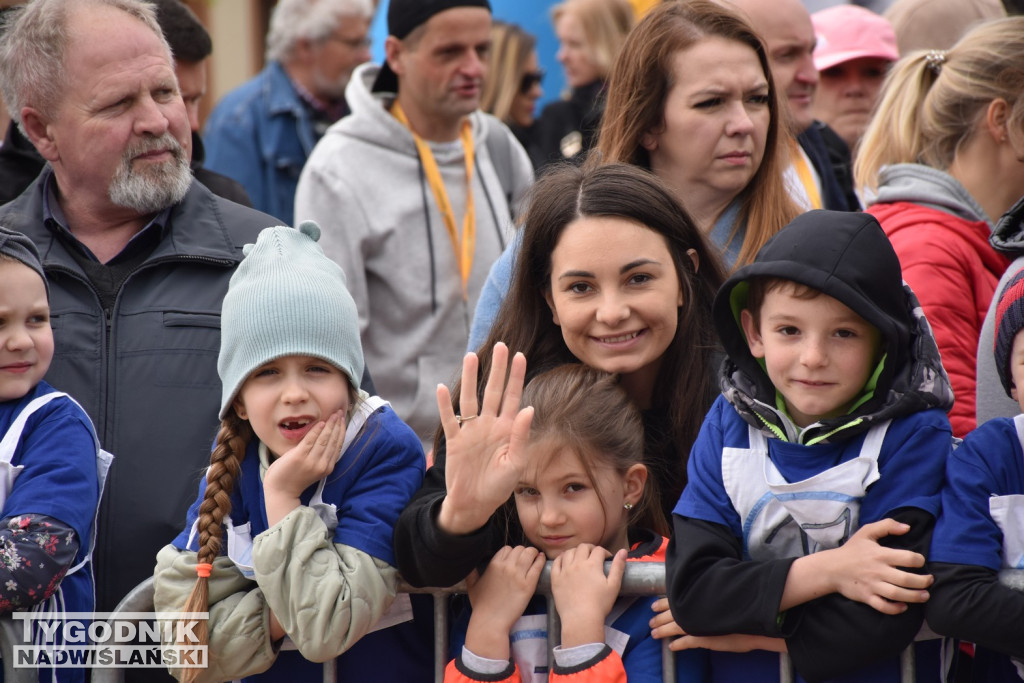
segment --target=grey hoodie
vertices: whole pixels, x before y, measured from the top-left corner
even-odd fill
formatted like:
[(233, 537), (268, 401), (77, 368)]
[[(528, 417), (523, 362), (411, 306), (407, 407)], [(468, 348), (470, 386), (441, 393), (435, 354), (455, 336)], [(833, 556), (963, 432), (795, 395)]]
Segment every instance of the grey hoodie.
[(946, 172), (925, 165), (905, 163), (886, 166), (880, 173), (877, 194), (869, 204), (882, 203), (911, 202), (923, 206), (943, 211), (969, 221), (985, 221), (992, 227), (992, 220), (961, 183)]
[[(345, 94), (353, 113), (332, 126), (314, 149), (301, 174), (296, 195), (295, 221), (316, 220), (323, 228), (320, 243), (327, 255), (341, 265), (358, 309), (361, 339), (378, 394), (392, 403), (395, 412), (412, 427), (426, 447), (431, 441), (438, 422), (435, 392), (437, 384), (450, 381), (458, 374), (478, 296), (491, 266), (503, 250), (513, 226), (510, 211), (532, 183), (530, 159), (509, 130), (494, 117), (477, 111), (470, 115), (476, 158), (472, 186), (476, 219), (475, 252), (465, 300), (452, 245), (430, 189), (425, 180), (411, 133), (387, 110), (395, 95), (370, 91), (379, 67), (370, 64), (357, 68)], [(460, 230), (466, 202), (465, 161), (460, 141), (452, 143), (431, 143)]]

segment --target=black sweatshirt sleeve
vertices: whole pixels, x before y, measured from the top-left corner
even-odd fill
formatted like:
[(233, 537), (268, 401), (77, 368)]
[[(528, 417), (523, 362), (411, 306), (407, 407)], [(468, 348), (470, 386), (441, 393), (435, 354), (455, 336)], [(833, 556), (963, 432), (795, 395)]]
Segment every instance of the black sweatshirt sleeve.
[[(814, 600), (794, 610), (799, 613), (799, 622), (793, 635), (787, 638), (787, 646), (795, 668), (808, 681), (820, 681), (857, 670), (868, 664), (897, 656), (912, 643), (922, 624), (925, 606), (912, 604), (900, 615), (886, 615), (861, 602), (853, 601), (837, 593)], [(881, 539), (880, 545), (914, 551), (927, 557), (934, 525), (934, 516), (918, 508), (902, 508), (891, 512), (888, 517), (910, 525), (910, 532), (901, 536), (892, 535)], [(926, 569), (907, 569), (916, 573), (925, 573)]]
[[(808, 682), (819, 681), (855, 671), (873, 662), (896, 656), (914, 640), (923, 620), (923, 606), (912, 606), (901, 615), (885, 615), (864, 604), (834, 593), (779, 614), (778, 609), (793, 558), (764, 561), (742, 560), (740, 542), (726, 526), (674, 515), (674, 534), (666, 554), (667, 589), (674, 618), (685, 631), (696, 635), (719, 635), (738, 633), (785, 638), (794, 667)], [(907, 535), (882, 538), (881, 545), (911, 550), (927, 555), (935, 518), (917, 508), (901, 508), (888, 516), (912, 526)]]
[(997, 571), (982, 566), (947, 563), (933, 563), (928, 566), (935, 577), (935, 583), (931, 589), (931, 597), (925, 608), (925, 616), (930, 626), (939, 634), (974, 642), (984, 647), (1018, 658), (1024, 658), (1024, 593), (1000, 584)]
[(452, 535), (441, 530), (437, 523), (437, 515), (446, 491), (444, 467), (445, 461), (445, 445), (443, 440), (436, 450), (434, 464), (426, 473), (422, 486), (402, 512), (395, 526), (393, 540), (397, 567), (404, 580), (414, 586), (447, 587), (459, 582), (475, 568), (487, 562), (502, 545), (506, 535), (505, 528), (500, 522), (501, 510), (495, 513), (484, 527), (467, 535)]
[(666, 564), (667, 590), (674, 619), (686, 632), (695, 635), (724, 635), (738, 633), (782, 638), (792, 632), (789, 621), (781, 619), (778, 610), (790, 566), (795, 558), (766, 561), (742, 561), (740, 542), (726, 526), (673, 514), (674, 531), (667, 549)]

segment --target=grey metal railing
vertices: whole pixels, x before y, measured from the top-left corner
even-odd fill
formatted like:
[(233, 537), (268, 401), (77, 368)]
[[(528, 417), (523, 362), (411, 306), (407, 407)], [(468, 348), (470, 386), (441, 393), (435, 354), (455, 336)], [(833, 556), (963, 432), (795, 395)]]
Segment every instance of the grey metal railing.
[(9, 615), (5, 615), (0, 620), (0, 655), (3, 659), (3, 665), (4, 681), (14, 683), (38, 683), (38, 670), (30, 668), (15, 668), (14, 646), (25, 643), (24, 634), (24, 626), (26, 622), (22, 620), (15, 620)]
[[(435, 631), (434, 654), (434, 674), (436, 683), (442, 683), (448, 659), (449, 633), (447, 600), (450, 595), (467, 592), (464, 582), (448, 588), (417, 588), (400, 581), (399, 592), (434, 595), (434, 623)], [(620, 590), (620, 596), (656, 596), (665, 594), (665, 576), (664, 565), (659, 562), (628, 562), (626, 566)], [(535, 594), (544, 596), (547, 601), (548, 626), (547, 631), (549, 662), (553, 660), (552, 650), (560, 641), (560, 623), (551, 592), (551, 564), (550, 560), (543, 569)], [(664, 640), (662, 644), (663, 682), (669, 683), (675, 680), (675, 666), (674, 653), (668, 648), (669, 640)], [(605, 564), (608, 572), (609, 563)]]
[[(466, 592), (465, 582), (446, 588), (415, 588), (400, 580), (399, 592), (433, 595), (434, 602), (434, 680), (441, 683), (447, 663), (449, 642), (448, 601), (451, 595)], [(620, 592), (621, 596), (642, 596), (663, 595), (665, 591), (665, 573), (663, 564), (655, 562), (630, 562), (626, 566)], [(4, 680), (10, 683), (35, 683), (39, 678), (34, 669), (14, 668), (13, 647), (23, 641), (22, 624), (7, 616), (0, 619), (0, 653), (3, 657)], [(153, 578), (148, 578), (133, 589), (116, 608), (114, 613), (153, 612)], [(549, 653), (560, 641), (560, 625), (551, 592), (550, 574), (552, 562), (547, 562), (538, 584), (537, 594), (545, 596), (548, 602), (548, 641)], [(901, 683), (915, 683), (914, 647), (910, 645), (900, 656)], [(124, 679), (124, 669), (94, 669), (91, 676), (93, 683), (121, 683)], [(666, 639), (662, 644), (663, 662), (663, 681), (669, 683), (675, 680), (675, 659)], [(1024, 570), (1002, 570), (1000, 580), (1005, 584), (1020, 590), (1024, 585)], [(783, 653), (780, 657), (780, 683), (793, 683), (795, 676), (789, 657)], [(336, 668), (333, 661), (324, 663), (324, 683), (336, 683)]]

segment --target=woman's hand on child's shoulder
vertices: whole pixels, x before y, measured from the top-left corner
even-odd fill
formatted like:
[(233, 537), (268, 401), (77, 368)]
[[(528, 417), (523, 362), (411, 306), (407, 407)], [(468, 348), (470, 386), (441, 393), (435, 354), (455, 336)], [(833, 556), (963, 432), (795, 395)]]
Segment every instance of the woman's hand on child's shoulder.
[(478, 360), (475, 354), (469, 353), (464, 357), (461, 384), (460, 416), (455, 415), (448, 387), (438, 385), (437, 397), (441, 422), (446, 441), (446, 496), (442, 503), (438, 517), (438, 525), (448, 533), (461, 534), (469, 533), (483, 526), (494, 512), (510, 497), (521, 477), (533, 408), (519, 409), (526, 369), (526, 359), (518, 352), (512, 360), (507, 386), (504, 381), (508, 361), (508, 348), (500, 343), (494, 346), (491, 369), (484, 392), (483, 405), (477, 410), (477, 382)]
[(337, 411), (324, 422), (318, 423), (304, 436), (300, 443), (276, 459), (269, 467), (264, 477), (264, 487), (269, 525), (274, 525), (300, 504), (299, 497), (309, 486), (330, 474), (339, 460), (346, 431), (344, 411)]
[(469, 598), (473, 609), (467, 632), (466, 647), (479, 656), (497, 659), (507, 659), (509, 634), (514, 624), (522, 615), (535, 591), (546, 560), (543, 554), (535, 548), (522, 546), (514, 547), (505, 546), (496, 553), (482, 575), (472, 574), (467, 578)]
[(567, 550), (554, 560), (551, 574), (552, 592), (562, 624), (562, 647), (569, 647), (589, 643), (604, 641), (604, 622), (618, 597), (624, 572), (627, 553), (625, 549), (620, 550), (613, 556), (608, 576), (604, 571), (604, 563), (611, 555), (605, 548), (588, 544), (580, 544), (574, 548)]

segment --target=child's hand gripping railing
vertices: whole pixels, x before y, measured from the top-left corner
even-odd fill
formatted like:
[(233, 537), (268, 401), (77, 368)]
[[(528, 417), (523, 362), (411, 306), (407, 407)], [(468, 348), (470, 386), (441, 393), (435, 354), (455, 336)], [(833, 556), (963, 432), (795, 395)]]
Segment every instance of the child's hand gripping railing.
[[(430, 594), (434, 597), (435, 654), (434, 669), (434, 680), (441, 683), (448, 658), (448, 635), (449, 631), (447, 601), (450, 595), (466, 591), (464, 582), (448, 588), (414, 588), (400, 581), (399, 592)], [(665, 591), (665, 573), (663, 564), (655, 562), (631, 562), (626, 564), (620, 596), (642, 596), (663, 595)], [(13, 645), (20, 640), (21, 626), (8, 617), (0, 618), (0, 649), (4, 656), (4, 680), (19, 683), (27, 683), (38, 680), (35, 670), (13, 668)], [(116, 608), (115, 613), (153, 611), (153, 579), (149, 578), (134, 588)], [(560, 627), (551, 592), (550, 575), (551, 563), (548, 562), (539, 581), (537, 593), (547, 598), (549, 619), (548, 636), (549, 653), (560, 640)], [(911, 645), (901, 655), (901, 683), (915, 683), (914, 649)], [(92, 683), (120, 683), (124, 678), (124, 669), (97, 669), (92, 672)], [(669, 683), (675, 680), (675, 665), (673, 654), (668, 648), (668, 641), (662, 642), (663, 664), (663, 681)], [(1003, 583), (1019, 590), (1024, 589), (1024, 570), (1003, 570), (999, 576)], [(786, 655), (781, 655), (780, 683), (791, 683), (796, 679), (791, 663)], [(336, 670), (332, 660), (324, 665), (324, 683), (333, 683), (336, 679)]]
[[(467, 592), (464, 581), (449, 588), (416, 588), (400, 581), (399, 592), (428, 593), (434, 596), (434, 681), (442, 683), (449, 654), (448, 635), (449, 631), (447, 601), (449, 595)], [(665, 594), (665, 576), (664, 565), (659, 562), (627, 562), (619, 596), (659, 596)], [(546, 564), (539, 580), (536, 593), (545, 597), (547, 601), (548, 626), (547, 630), (549, 661), (553, 661), (552, 649), (560, 642), (560, 624), (551, 591), (551, 561)], [(674, 653), (668, 649), (669, 640), (662, 643), (663, 680), (667, 683), (675, 681), (675, 666)], [(605, 562), (606, 575), (611, 562)]]

